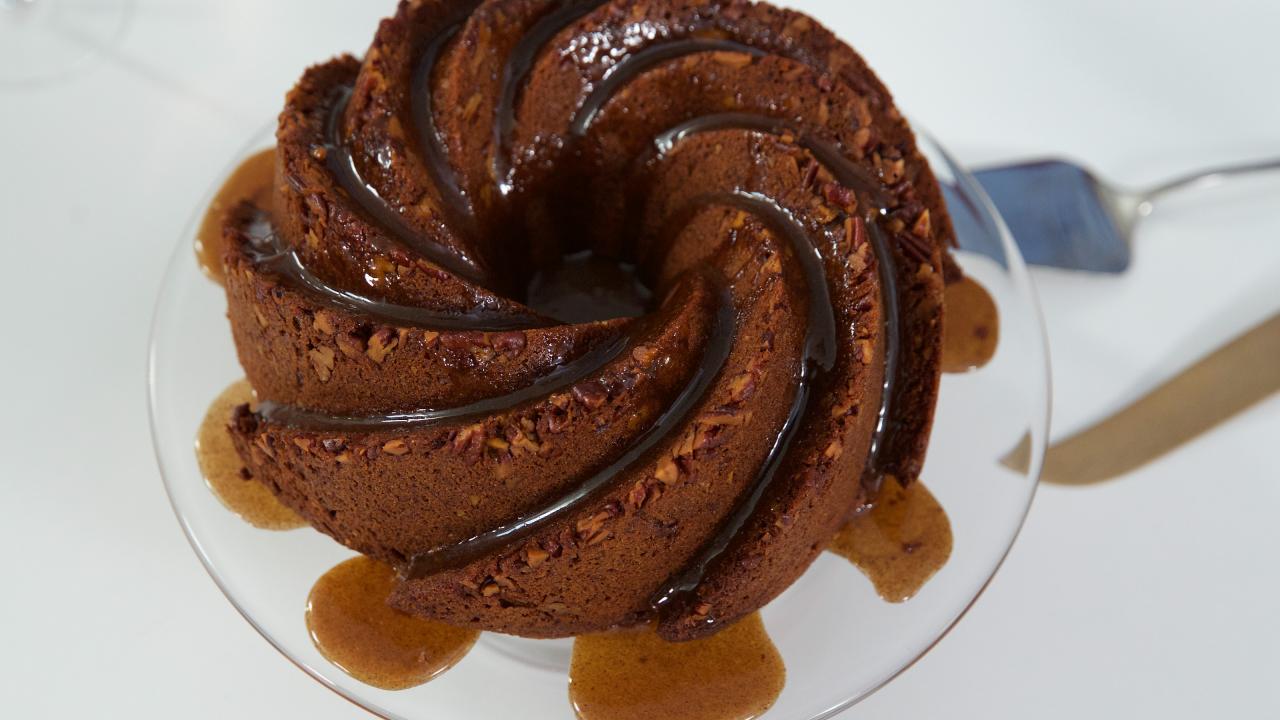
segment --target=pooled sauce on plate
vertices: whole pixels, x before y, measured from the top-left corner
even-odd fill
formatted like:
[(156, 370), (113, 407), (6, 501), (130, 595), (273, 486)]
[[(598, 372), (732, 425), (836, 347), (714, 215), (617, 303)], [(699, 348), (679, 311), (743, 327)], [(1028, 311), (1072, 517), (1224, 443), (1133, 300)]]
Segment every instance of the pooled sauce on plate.
[(828, 549), (850, 561), (866, 574), (881, 597), (890, 602), (902, 602), (912, 597), (948, 560), (952, 547), (952, 533), (946, 513), (923, 484), (917, 481), (904, 489), (894, 478), (886, 477), (879, 492), (870, 507), (851, 520), (833, 539)]
[(785, 672), (782, 658), (766, 632), (758, 612), (752, 614), (714, 635), (689, 642), (671, 643), (661, 639), (650, 627), (577, 637), (574, 643), (569, 674), (569, 695), (577, 716), (583, 720), (744, 720), (760, 716), (773, 704), (784, 686)]
[(198, 263), (205, 274), (221, 284), (223, 277), (222, 257), (223, 243), (223, 219), (226, 211), (241, 201), (248, 200), (263, 209), (271, 208), (271, 194), (275, 164), (275, 148), (269, 148), (251, 155), (238, 166), (223, 184), (211, 202), (201, 222), (195, 241), (195, 250)]
[(363, 556), (357, 556), (341, 563), (324, 574), (313, 586), (307, 602), (306, 624), (317, 649), (329, 660), (354, 678), (372, 686), (388, 690), (406, 689), (425, 683), (454, 665), (466, 655), (478, 636), (478, 632), (409, 616), (390, 607), (386, 601), (397, 581), (395, 572), (388, 566)]
[(233, 410), (238, 405), (254, 402), (253, 391), (247, 381), (239, 380), (228, 387), (211, 404), (197, 434), (196, 454), (199, 467), (210, 489), (227, 508), (255, 527), (272, 530), (286, 530), (306, 526), (306, 522), (289, 508), (282, 504), (266, 487), (249, 476), (233, 445), (227, 426)]
[(946, 285), (944, 297), (945, 313), (942, 334), (941, 368), (943, 372), (954, 373), (964, 372), (984, 366), (994, 356), (999, 340), (999, 318), (997, 308), (990, 294), (979, 284), (970, 277)]

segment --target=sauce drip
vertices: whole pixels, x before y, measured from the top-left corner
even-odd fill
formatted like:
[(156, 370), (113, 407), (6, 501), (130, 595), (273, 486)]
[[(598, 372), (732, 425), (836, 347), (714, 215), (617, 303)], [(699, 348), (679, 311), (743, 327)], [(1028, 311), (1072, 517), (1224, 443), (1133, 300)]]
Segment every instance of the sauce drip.
[(758, 612), (709, 637), (684, 643), (668, 643), (649, 628), (583, 636), (575, 640), (571, 659), (569, 693), (577, 716), (583, 720), (745, 720), (758, 717), (770, 708), (784, 687), (785, 671), (782, 658), (766, 632)]
[(260, 151), (250, 156), (237, 167), (219, 189), (204, 214), (195, 239), (195, 252), (199, 266), (208, 277), (221, 284), (224, 276), (222, 257), (224, 246), (222, 235), (224, 217), (227, 211), (243, 200), (248, 200), (260, 208), (270, 208), (275, 165), (275, 153), (273, 148)]
[(948, 560), (952, 549), (951, 527), (945, 512), (922, 483), (916, 482), (904, 489), (893, 477), (886, 477), (879, 493), (869, 508), (854, 518), (835, 536), (828, 549), (850, 561), (866, 574), (881, 597), (890, 602), (902, 602), (914, 596), (923, 586)]
[(289, 508), (284, 505), (263, 485), (250, 477), (234, 447), (227, 425), (233, 409), (239, 405), (253, 402), (253, 391), (247, 381), (239, 380), (228, 387), (213, 401), (198, 431), (196, 443), (197, 462), (208, 486), (225, 506), (255, 527), (272, 530), (286, 530), (305, 526), (306, 522)]
[(959, 373), (979, 368), (987, 364), (994, 355), (998, 345), (999, 335), (999, 318), (997, 308), (990, 294), (972, 278), (966, 277), (945, 287), (945, 314), (942, 329), (942, 371), (950, 373)]
[(423, 684), (453, 666), (467, 654), (478, 636), (478, 632), (412, 617), (395, 610), (385, 603), (396, 582), (396, 575), (390, 567), (362, 555), (343, 562), (325, 573), (313, 586), (307, 601), (306, 624), (317, 649), (330, 661), (357, 680), (385, 690), (400, 690)]

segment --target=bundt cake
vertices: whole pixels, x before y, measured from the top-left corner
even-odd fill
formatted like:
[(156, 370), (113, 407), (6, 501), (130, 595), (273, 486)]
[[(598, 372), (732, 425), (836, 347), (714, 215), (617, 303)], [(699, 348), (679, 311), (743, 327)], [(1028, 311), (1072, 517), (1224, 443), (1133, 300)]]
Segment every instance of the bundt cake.
[[(887, 90), (850, 48), (805, 14), (743, 0), (410, 0), (381, 25), (364, 59), (340, 57), (305, 71), (279, 117), (271, 201), (242, 201), (224, 214), (222, 259), (229, 318), (240, 361), (261, 402), (236, 409), (229, 430), (248, 471), (318, 530), (400, 570), (392, 605), (406, 612), (456, 625), (533, 637), (557, 637), (652, 621), (670, 641), (704, 636), (761, 607), (795, 580), (884, 479), (910, 484), (923, 461), (938, 384), (943, 281), (952, 231), (937, 184)], [(571, 253), (634, 264), (654, 298), (640, 316), (564, 322), (524, 302), (531, 278)]]

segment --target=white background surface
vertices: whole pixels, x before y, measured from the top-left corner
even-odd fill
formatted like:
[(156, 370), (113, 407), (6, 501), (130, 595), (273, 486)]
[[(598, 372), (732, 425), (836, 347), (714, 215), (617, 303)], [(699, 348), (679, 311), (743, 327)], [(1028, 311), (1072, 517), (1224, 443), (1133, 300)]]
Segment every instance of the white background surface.
[[(148, 322), (165, 261), (199, 199), (246, 138), (274, 118), (285, 92), (305, 65), (343, 50), (360, 52), (392, 2), (300, 2), (140, 0), (121, 42), (75, 75), (42, 87), (0, 87), (0, 288), (6, 316), (0, 358), (0, 674), (5, 717), (358, 717), (362, 714), (281, 659), (231, 608), (204, 573), (169, 510), (151, 452), (146, 420), (144, 367)], [(1280, 717), (1280, 458), (1280, 396), (1274, 396), (1194, 443), (1135, 473), (1093, 488), (1042, 487), (1023, 536), (988, 592), (950, 637), (900, 679), (847, 714), (856, 718)], [(1280, 5), (1263, 0), (1216, 0), (1210, 3), (1127, 2), (809, 2), (793, 2), (833, 27), (869, 59), (911, 114), (970, 164), (1056, 153), (1084, 160), (1110, 178), (1135, 185), (1207, 163), (1280, 154)], [(1140, 228), (1136, 267), (1124, 278), (1037, 271), (1055, 360), (1055, 438), (1099, 418), (1280, 307), (1280, 181), (1176, 200)]]

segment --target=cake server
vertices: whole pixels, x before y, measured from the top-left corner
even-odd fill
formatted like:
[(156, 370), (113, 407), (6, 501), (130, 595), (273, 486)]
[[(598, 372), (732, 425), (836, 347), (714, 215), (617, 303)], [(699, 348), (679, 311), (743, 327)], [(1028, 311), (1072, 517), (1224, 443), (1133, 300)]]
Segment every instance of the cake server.
[[(1258, 161), (1220, 166), (1192, 172), (1142, 190), (1122, 189), (1100, 179), (1086, 169), (1074, 163), (1054, 159), (1028, 162), (976, 171), (974, 175), (995, 204), (1029, 264), (1103, 273), (1120, 273), (1130, 265), (1132, 233), (1139, 220), (1149, 214), (1158, 200), (1170, 193), (1183, 189), (1213, 186), (1231, 177), (1280, 169), (1280, 157)], [(966, 219), (961, 215), (953, 218), (960, 226)], [(957, 231), (963, 238), (965, 229), (957, 227)]]

